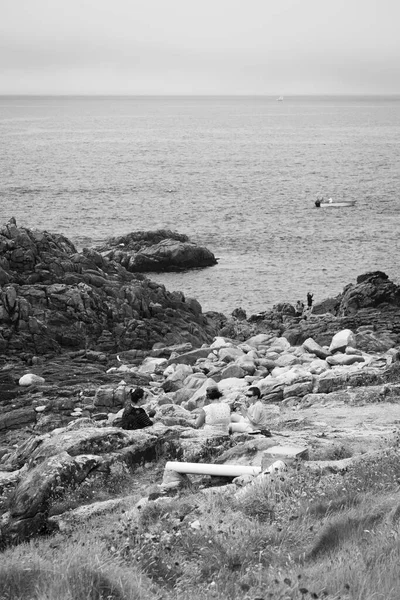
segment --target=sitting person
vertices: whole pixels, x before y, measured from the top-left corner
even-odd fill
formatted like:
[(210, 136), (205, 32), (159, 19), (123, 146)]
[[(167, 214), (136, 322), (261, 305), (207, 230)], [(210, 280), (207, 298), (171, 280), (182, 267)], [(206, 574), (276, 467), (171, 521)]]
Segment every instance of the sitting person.
[(260, 399), (261, 393), (259, 388), (255, 386), (251, 386), (246, 391), (246, 398), (248, 398), (248, 406), (242, 406), (240, 410), (241, 414), (233, 413), (231, 416), (231, 424), (230, 428), (231, 432), (244, 432), (249, 433), (266, 429), (268, 423), (263, 404)]
[(206, 391), (206, 402), (209, 401), (209, 403), (204, 405), (200, 411), (194, 426), (196, 428), (203, 428), (205, 432), (213, 434), (229, 434), (230, 420), (230, 408), (228, 404), (220, 401), (222, 394), (219, 390), (217, 384), (211, 382)]
[(154, 425), (144, 409), (140, 407), (140, 404), (143, 400), (145, 391), (141, 388), (137, 388), (134, 390), (130, 389), (130, 399), (123, 412), (121, 420), (121, 428), (128, 430), (133, 430), (145, 428)]

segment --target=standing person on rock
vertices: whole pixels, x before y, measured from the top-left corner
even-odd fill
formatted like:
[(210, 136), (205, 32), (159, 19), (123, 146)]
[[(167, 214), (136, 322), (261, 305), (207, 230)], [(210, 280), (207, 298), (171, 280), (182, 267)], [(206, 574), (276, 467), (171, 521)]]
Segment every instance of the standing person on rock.
[(248, 433), (268, 431), (267, 428), (268, 422), (266, 412), (265, 414), (264, 406), (260, 399), (261, 395), (260, 389), (255, 386), (251, 386), (246, 391), (247, 404), (240, 409), (241, 414), (240, 415), (233, 413), (231, 416), (231, 424), (230, 429), (232, 433), (237, 432)]
[(308, 309), (311, 309), (313, 302), (313, 294), (309, 292), (307, 294), (307, 305)]
[(128, 430), (133, 430), (145, 428), (154, 425), (144, 409), (139, 406), (143, 400), (145, 391), (141, 388), (137, 388), (134, 390), (130, 389), (130, 398), (123, 412), (121, 420), (121, 428)]

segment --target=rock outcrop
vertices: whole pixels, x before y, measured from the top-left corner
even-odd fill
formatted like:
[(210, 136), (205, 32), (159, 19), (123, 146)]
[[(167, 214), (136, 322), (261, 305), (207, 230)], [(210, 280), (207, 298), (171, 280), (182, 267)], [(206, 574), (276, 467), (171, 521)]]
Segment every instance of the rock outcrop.
[(145, 272), (178, 271), (193, 268), (200, 268), (216, 265), (217, 261), (214, 255), (207, 248), (198, 246), (190, 242), (187, 236), (167, 230), (158, 230), (153, 232), (135, 232), (127, 235), (109, 239), (105, 245), (96, 248), (104, 257), (119, 263), (131, 272)]
[[(315, 303), (310, 312), (306, 311), (302, 317), (295, 317), (286, 304), (275, 305), (271, 310), (252, 315), (245, 321), (232, 318), (223, 323), (219, 333), (242, 341), (252, 333), (273, 332), (288, 339), (292, 345), (301, 345), (307, 338), (311, 338), (321, 346), (329, 344), (332, 338), (338, 331), (348, 329), (358, 334), (359, 344), (363, 337), (366, 346), (377, 351), (400, 344), (400, 287), (391, 281), (385, 273), (377, 271), (360, 275), (355, 284), (348, 284), (339, 296)], [(377, 333), (380, 341), (373, 341)]]
[[(79, 419), (66, 428), (55, 430), (48, 434), (31, 437), (6, 459), (2, 461), (2, 468), (15, 473), (14, 477), (0, 478), (0, 486), (10, 486), (14, 487), (9, 504), (11, 508), (0, 518), (0, 548), (8, 544), (21, 541), (39, 533), (47, 532), (51, 527), (48, 519), (51, 506), (54, 501), (61, 499), (67, 491), (75, 488), (88, 477), (101, 477), (115, 463), (122, 463), (133, 470), (146, 462), (154, 461), (164, 454), (188, 461), (198, 461), (213, 456), (213, 446), (204, 434), (189, 428), (163, 426), (161, 423), (139, 431), (125, 431), (115, 427), (105, 427), (92, 422), (88, 419)], [(227, 436), (213, 440), (222, 448), (227, 449), (233, 444)]]
[[(216, 333), (215, 322), (204, 315), (198, 302), (178, 292), (169, 293), (162, 285), (153, 282), (141, 274), (129, 272), (123, 265), (126, 261), (118, 254), (119, 262), (94, 250), (85, 248), (81, 253), (63, 235), (40, 232), (18, 227), (12, 218), (9, 223), (0, 229), (0, 355), (16, 353), (28, 356), (59, 353), (67, 349), (90, 349), (109, 352), (136, 349), (151, 349), (154, 344), (170, 345), (189, 342), (197, 346), (210, 340)], [(206, 250), (174, 239), (172, 254), (176, 251), (181, 266), (205, 266), (206, 262), (193, 257), (208, 254)], [(174, 244), (183, 244), (177, 252)], [(128, 259), (129, 269), (134, 269)]]

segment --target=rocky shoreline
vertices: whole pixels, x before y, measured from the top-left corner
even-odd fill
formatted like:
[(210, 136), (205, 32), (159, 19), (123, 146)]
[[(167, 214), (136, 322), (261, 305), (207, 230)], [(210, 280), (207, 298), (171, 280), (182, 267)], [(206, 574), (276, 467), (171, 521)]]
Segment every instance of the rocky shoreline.
[[(329, 413), (329, 407), (341, 407), (343, 415), (354, 409), (375, 405), (382, 411), (396, 409), (400, 393), (400, 290), (382, 271), (360, 275), (355, 284), (348, 284), (340, 295), (316, 304), (308, 314), (297, 318), (294, 307), (285, 303), (248, 318), (240, 308), (228, 316), (217, 313), (203, 313), (199, 303), (150, 280), (139, 271), (211, 266), (216, 260), (207, 249), (195, 247), (185, 236), (166, 231), (132, 233), (96, 249), (84, 249), (80, 254), (64, 236), (18, 228), (14, 218), (0, 230), (0, 509), (1, 545), (25, 539), (55, 526), (49, 517), (52, 505), (66, 490), (80, 485), (88, 478), (102, 477), (112, 465), (121, 464), (132, 471), (144, 463), (159, 463), (171, 458), (189, 462), (260, 464), (266, 449), (285, 444), (308, 446), (308, 466), (322, 470), (340, 468), (340, 450), (345, 440), (351, 459), (361, 454), (360, 443), (374, 450), (382, 447), (382, 431), (360, 431), (354, 422), (351, 435), (344, 431), (334, 434), (327, 423), (323, 426), (305, 420), (306, 411)], [(215, 380), (232, 408), (248, 385), (257, 384), (270, 413), (272, 438), (238, 434), (210, 439), (192, 427), (194, 415), (203, 402), (208, 379)], [(122, 431), (116, 424), (129, 389), (137, 384), (148, 390), (147, 407), (155, 412), (155, 426), (138, 432)], [(397, 412), (384, 431), (388, 445), (397, 433)]]

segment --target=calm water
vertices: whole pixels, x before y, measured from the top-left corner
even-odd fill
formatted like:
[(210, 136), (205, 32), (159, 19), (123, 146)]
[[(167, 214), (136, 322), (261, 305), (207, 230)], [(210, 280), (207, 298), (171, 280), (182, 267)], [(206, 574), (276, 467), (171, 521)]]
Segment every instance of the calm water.
[[(186, 273), (150, 275), (171, 290), (179, 290), (200, 300), (204, 310), (219, 310), (227, 314), (240, 305), (250, 314), (271, 307), (275, 302), (303, 300), (308, 290), (314, 292), (314, 300), (337, 294), (360, 273), (380, 268), (399, 284), (400, 158), (400, 97), (290, 97), (281, 102), (265, 97), (4, 97), (0, 98), (0, 225), (14, 215), (19, 225), (63, 233), (80, 247), (95, 245), (108, 237), (136, 230), (169, 228), (189, 235), (191, 239), (211, 249), (219, 259), (218, 266)], [(314, 201), (318, 193), (336, 199), (349, 198), (358, 200), (354, 209), (314, 209)]]

